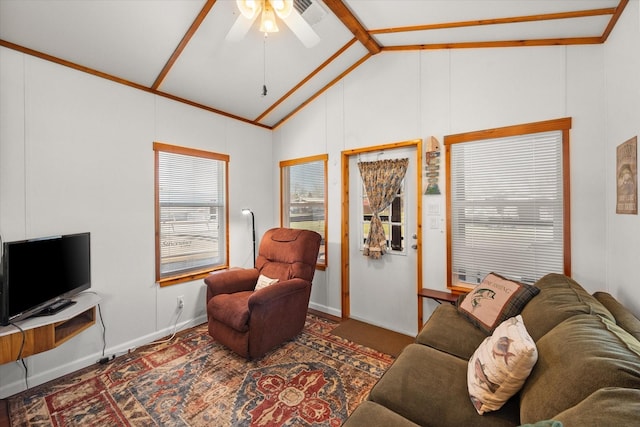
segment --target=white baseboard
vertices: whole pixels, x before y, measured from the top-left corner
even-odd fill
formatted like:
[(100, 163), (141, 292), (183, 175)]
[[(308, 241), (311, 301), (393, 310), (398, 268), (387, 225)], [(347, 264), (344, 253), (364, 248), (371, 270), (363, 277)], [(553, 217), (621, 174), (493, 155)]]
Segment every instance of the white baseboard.
[(341, 310), (336, 309), (322, 305), (311, 302), (310, 301), (309, 308), (328, 314), (333, 316), (340, 317), (342, 316)]

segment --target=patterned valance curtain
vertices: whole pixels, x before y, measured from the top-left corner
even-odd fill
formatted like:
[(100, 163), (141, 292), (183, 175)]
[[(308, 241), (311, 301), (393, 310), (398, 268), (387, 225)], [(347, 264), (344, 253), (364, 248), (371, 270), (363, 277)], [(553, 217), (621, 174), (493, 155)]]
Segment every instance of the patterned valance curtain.
[(365, 243), (363, 255), (375, 259), (379, 259), (386, 251), (386, 238), (382, 223), (379, 214), (382, 211), (392, 202), (399, 189), (407, 170), (409, 159), (405, 159), (383, 160), (371, 162), (359, 162), (358, 165), (372, 213), (369, 233)]

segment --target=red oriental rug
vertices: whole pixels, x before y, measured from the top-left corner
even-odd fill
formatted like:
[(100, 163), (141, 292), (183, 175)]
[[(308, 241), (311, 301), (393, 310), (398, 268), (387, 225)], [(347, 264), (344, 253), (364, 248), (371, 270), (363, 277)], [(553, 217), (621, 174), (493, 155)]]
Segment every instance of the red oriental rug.
[(164, 426), (339, 426), (366, 396), (373, 385), (393, 361), (393, 357), (354, 343), (329, 333), (338, 324), (309, 314), (303, 331), (297, 338), (274, 350), (258, 361), (246, 361), (213, 340), (207, 333), (206, 324), (181, 332), (170, 343), (147, 347), (117, 358), (105, 365), (93, 366), (9, 397), (9, 413), (12, 426)]

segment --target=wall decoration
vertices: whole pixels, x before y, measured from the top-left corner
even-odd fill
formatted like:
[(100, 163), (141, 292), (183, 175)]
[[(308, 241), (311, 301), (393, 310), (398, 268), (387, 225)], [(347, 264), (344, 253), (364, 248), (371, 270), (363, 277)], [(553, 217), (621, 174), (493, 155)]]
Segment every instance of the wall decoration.
[(424, 195), (437, 195), (441, 194), (438, 184), (440, 163), (440, 144), (435, 137), (431, 136), (427, 145), (426, 158), (426, 175), (427, 183)]
[(637, 174), (637, 137), (633, 137), (617, 147), (616, 172), (617, 188), (616, 213), (621, 214), (638, 214), (638, 197)]

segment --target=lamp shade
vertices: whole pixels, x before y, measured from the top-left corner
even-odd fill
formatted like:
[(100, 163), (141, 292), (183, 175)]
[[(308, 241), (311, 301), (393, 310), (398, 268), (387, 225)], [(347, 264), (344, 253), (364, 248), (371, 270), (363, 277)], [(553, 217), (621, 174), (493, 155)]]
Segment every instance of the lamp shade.
[(243, 208), (242, 210), (242, 214), (245, 215), (251, 215), (252, 223), (252, 228), (253, 250), (253, 261), (254, 267), (255, 269), (256, 255), (256, 237), (255, 222), (255, 218), (254, 214), (251, 209), (247, 208)]
[(293, 0), (266, 0), (269, 1), (275, 12), (281, 19), (285, 19), (291, 14), (293, 7)]
[(274, 10), (269, 1), (267, 0), (264, 4), (264, 10), (262, 11), (260, 29), (261, 32), (268, 33), (278, 32), (279, 30), (276, 22)]
[(262, 0), (236, 0), (237, 5), (242, 15), (249, 19), (253, 19), (256, 15), (261, 10), (261, 6), (263, 2)]

